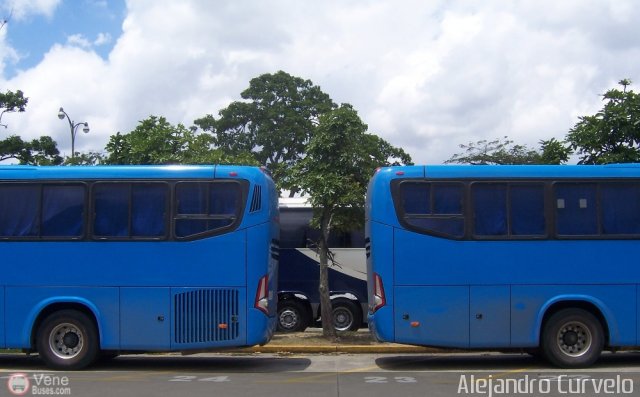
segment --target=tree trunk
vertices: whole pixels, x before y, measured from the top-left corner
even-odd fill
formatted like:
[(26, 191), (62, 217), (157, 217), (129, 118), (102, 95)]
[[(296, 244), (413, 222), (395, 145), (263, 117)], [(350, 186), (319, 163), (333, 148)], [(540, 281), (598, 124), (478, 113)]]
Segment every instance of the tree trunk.
[(320, 296), (321, 316), (323, 332), (324, 337), (333, 341), (337, 340), (337, 335), (334, 327), (330, 294), (328, 271), (328, 247), (327, 243), (330, 230), (330, 224), (331, 214), (330, 210), (323, 209), (321, 220), (321, 234), (319, 247), (320, 265), (319, 290)]

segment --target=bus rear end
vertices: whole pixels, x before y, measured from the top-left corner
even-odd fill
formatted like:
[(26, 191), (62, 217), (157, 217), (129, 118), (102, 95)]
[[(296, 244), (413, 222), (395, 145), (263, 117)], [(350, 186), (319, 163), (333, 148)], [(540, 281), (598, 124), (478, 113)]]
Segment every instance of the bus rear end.
[(394, 325), (394, 298), (393, 294), (394, 270), (394, 230), (400, 227), (395, 211), (390, 187), (393, 178), (424, 177), (424, 168), (416, 166), (408, 167), (391, 167), (379, 169), (369, 183), (366, 202), (365, 242), (366, 246), (368, 299), (369, 304), (368, 321), (370, 330), (379, 341), (394, 342), (396, 339)]

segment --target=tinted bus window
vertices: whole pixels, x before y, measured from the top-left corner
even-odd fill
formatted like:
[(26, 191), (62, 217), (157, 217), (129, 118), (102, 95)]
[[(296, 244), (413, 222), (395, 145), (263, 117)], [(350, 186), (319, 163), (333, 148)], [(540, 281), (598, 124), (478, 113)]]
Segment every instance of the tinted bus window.
[(513, 237), (522, 236), (541, 236), (545, 234), (544, 195), (544, 185), (530, 185), (499, 183), (475, 183), (472, 187), (472, 206), (474, 218), (474, 234), (478, 236), (509, 236)]
[(85, 188), (81, 185), (44, 185), (42, 196), (42, 236), (55, 237), (81, 237), (84, 233), (84, 224)]
[(558, 183), (554, 185), (555, 192), (556, 214), (556, 222), (557, 234), (561, 236), (579, 236), (594, 235), (598, 233), (596, 190), (596, 184), (584, 183), (586, 184)]
[(93, 193), (95, 210), (94, 223), (94, 235), (103, 238), (156, 238), (165, 236), (167, 198), (168, 188), (166, 184), (152, 183), (98, 183), (94, 186)]
[(602, 225), (602, 230), (603, 234), (618, 235), (625, 235), (640, 234), (640, 185), (636, 184), (622, 183), (606, 183), (601, 185)]
[(306, 248), (310, 241), (317, 241), (319, 234), (317, 231), (310, 228), (309, 223), (312, 218), (312, 211), (310, 208), (294, 209), (281, 208), (280, 215), (280, 247), (284, 249), (287, 248)]
[(475, 225), (475, 234), (482, 236), (495, 236), (507, 234), (507, 188), (505, 184), (475, 184), (472, 189), (473, 195), (473, 209)]
[(546, 234), (545, 208), (544, 201), (544, 185), (510, 185), (510, 220), (511, 234), (515, 236), (541, 236)]
[(65, 237), (72, 238), (80, 237), (83, 233), (84, 225), (84, 185), (54, 185), (28, 184), (16, 185), (4, 185), (0, 187), (0, 237), (9, 238), (35, 238), (40, 237), (61, 238)]
[(404, 221), (418, 230), (458, 238), (464, 236), (464, 219), (462, 215), (462, 209), (463, 185), (458, 183), (446, 183), (406, 182), (400, 184), (400, 199)]
[(37, 185), (4, 185), (0, 187), (0, 236), (5, 237), (35, 237), (39, 235), (39, 199), (40, 187)]
[(241, 188), (239, 184), (232, 182), (215, 183), (195, 182), (184, 182), (176, 185), (176, 221), (175, 232), (177, 237), (183, 238), (228, 227), (237, 220), (241, 210)]

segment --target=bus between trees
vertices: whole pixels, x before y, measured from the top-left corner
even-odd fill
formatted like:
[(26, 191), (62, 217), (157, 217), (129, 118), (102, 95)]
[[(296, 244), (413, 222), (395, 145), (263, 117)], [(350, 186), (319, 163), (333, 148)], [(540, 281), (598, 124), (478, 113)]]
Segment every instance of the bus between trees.
[(639, 302), (640, 267), (637, 262), (640, 234), (640, 165), (609, 165), (605, 166), (413, 166), (380, 169), (373, 177), (368, 188), (366, 231), (369, 307), (369, 326), (379, 340), (408, 344), (478, 349), (520, 349), (543, 354), (552, 364), (563, 367), (582, 367), (594, 364), (603, 349), (640, 345)]
[[(278, 296), (278, 330), (284, 332), (304, 331), (307, 327), (316, 325), (320, 317), (319, 275), (319, 256), (315, 247), (320, 236), (320, 231), (309, 226), (314, 211), (304, 198), (280, 198), (280, 217), (281, 243), (279, 267)], [(339, 331), (354, 331), (366, 324), (367, 300), (366, 265), (364, 247), (364, 231), (360, 229), (333, 233), (328, 243), (335, 262), (329, 269), (329, 283), (334, 327)]]
[(263, 344), (269, 340), (275, 328), (278, 230), (277, 225), (277, 197), (272, 179), (258, 168), (234, 166), (155, 166), (55, 167), (4, 166), (0, 170), (0, 249), (2, 253), (0, 288), (0, 347), (38, 353), (49, 367), (61, 369), (79, 369), (92, 363), (99, 355), (112, 356), (125, 352), (197, 350)]

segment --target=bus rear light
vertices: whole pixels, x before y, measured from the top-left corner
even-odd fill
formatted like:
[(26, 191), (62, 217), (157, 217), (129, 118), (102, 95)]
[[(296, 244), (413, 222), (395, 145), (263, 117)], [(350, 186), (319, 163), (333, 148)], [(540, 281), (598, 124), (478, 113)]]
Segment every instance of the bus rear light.
[(373, 290), (374, 298), (374, 304), (372, 312), (374, 312), (385, 305), (386, 301), (384, 289), (382, 280), (380, 276), (375, 272), (373, 276), (374, 278), (374, 292)]
[(268, 315), (269, 309), (268, 305), (269, 301), (268, 296), (269, 296), (268, 285), (268, 275), (261, 278), (258, 284), (254, 306), (257, 309)]

